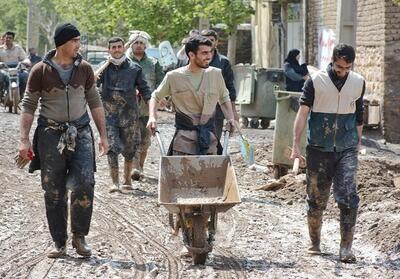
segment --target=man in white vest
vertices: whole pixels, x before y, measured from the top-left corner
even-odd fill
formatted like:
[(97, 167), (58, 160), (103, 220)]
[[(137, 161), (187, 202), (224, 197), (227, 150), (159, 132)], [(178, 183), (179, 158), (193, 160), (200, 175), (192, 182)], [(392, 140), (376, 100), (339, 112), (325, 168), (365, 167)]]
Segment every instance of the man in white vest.
[(308, 120), (308, 131), (306, 155), (307, 171), (307, 200), (308, 208), (307, 215), (311, 247), (307, 250), (311, 254), (321, 254), (320, 245), (320, 238), (323, 212), (326, 208), (332, 183), (333, 183), (333, 194), (340, 210), (340, 224), (341, 238), (339, 254), (340, 261), (349, 263), (355, 262), (356, 258), (351, 250), (359, 201), (359, 197), (357, 192), (356, 177), (358, 160), (357, 155), (361, 140), (363, 124), (363, 97), (365, 90), (365, 82), (363, 77), (351, 70), (355, 59), (355, 52), (352, 46), (344, 44), (339, 44), (334, 48), (331, 62), (326, 69), (314, 73), (306, 82), (303, 88), (303, 93), (300, 99), (300, 107), (294, 125), (294, 135), (291, 159), (301, 158), (300, 147), (301, 136)]

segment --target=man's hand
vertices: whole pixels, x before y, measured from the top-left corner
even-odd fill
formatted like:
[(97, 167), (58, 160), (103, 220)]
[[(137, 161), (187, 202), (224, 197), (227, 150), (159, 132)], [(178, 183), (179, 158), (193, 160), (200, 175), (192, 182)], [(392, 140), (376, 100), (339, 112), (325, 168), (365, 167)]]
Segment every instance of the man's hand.
[(306, 166), (306, 162), (304, 157), (301, 154), (300, 149), (298, 145), (294, 143), (292, 147), (291, 154), (290, 153), (290, 158), (291, 160), (295, 160), (297, 158), (299, 159), (300, 167), (304, 167)]
[(230, 134), (231, 136), (234, 132), (238, 124), (237, 123), (235, 120), (236, 119), (228, 119), (225, 127), (227, 131), (228, 130)]
[(108, 141), (106, 137), (100, 137), (98, 144), (99, 144), (99, 153), (100, 153), (99, 155), (100, 157), (107, 154), (109, 149)]
[(155, 118), (153, 117), (149, 117), (149, 118), (146, 128), (150, 131), (153, 136), (155, 135), (155, 132), (157, 127), (157, 123)]
[(19, 156), (23, 159), (27, 160), (31, 160), (33, 156), (33, 152), (30, 140), (28, 139), (30, 138), (23, 138), (25, 139), (20, 139), (19, 144)]

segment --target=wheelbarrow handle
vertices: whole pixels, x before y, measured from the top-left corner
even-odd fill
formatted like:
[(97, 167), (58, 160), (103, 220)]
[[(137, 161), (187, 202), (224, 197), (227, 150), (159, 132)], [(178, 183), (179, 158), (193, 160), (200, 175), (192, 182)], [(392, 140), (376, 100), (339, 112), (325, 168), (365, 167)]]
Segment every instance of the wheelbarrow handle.
[(224, 135), (223, 150), (222, 155), (227, 156), (228, 152), (228, 150), (229, 138), (230, 134), (228, 130), (224, 130)]
[(157, 128), (155, 131), (155, 133), (158, 143), (160, 150), (160, 152), (162, 156), (166, 156), (166, 153), (165, 148), (163, 142), (161, 138), (160, 132)]

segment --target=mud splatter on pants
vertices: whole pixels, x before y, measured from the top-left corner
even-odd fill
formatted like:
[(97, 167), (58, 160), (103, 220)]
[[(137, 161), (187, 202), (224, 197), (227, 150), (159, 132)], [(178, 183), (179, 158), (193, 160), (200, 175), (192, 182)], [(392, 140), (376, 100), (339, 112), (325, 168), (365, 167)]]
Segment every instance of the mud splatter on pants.
[(71, 189), (71, 205), (70, 209), (71, 219), (71, 232), (82, 235), (87, 235), (89, 231), (93, 206), (94, 186), (95, 182), (94, 177), (94, 159), (92, 134), (89, 125), (78, 130), (78, 134), (76, 140), (75, 152), (64, 150), (63, 155), (60, 154), (57, 147), (61, 132), (43, 127), (38, 127), (38, 149), (41, 160), (41, 175), (42, 187), (45, 191), (44, 198), (45, 196), (46, 213), (50, 231), (53, 241), (59, 244), (64, 244), (67, 239), (68, 201), (67, 190)]
[(151, 144), (151, 137), (150, 133), (146, 127), (149, 117), (147, 116), (140, 116), (138, 120), (138, 127), (140, 130), (140, 142), (137, 150), (135, 154), (135, 159), (139, 161), (140, 158), (140, 154), (147, 151)]
[(308, 210), (310, 213), (317, 212), (321, 212), (326, 209), (332, 183), (333, 181), (333, 194), (336, 202), (342, 207), (352, 209), (358, 208), (359, 202), (359, 197), (357, 193), (356, 176), (358, 161), (358, 153), (356, 148), (351, 148), (341, 152), (323, 152), (309, 146), (306, 151), (307, 157), (307, 196)]
[(109, 166), (113, 168), (118, 168), (118, 155), (122, 154), (126, 161), (132, 162), (139, 145), (140, 141), (140, 132), (137, 121), (133, 124), (125, 127), (120, 127), (113, 125), (106, 125), (109, 145), (108, 160)]

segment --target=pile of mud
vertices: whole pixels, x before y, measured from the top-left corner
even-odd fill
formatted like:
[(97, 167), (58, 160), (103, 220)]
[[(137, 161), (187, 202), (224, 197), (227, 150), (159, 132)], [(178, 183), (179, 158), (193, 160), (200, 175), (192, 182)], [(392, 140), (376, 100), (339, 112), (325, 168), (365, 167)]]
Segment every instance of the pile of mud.
[[(360, 157), (358, 173), (358, 190), (360, 198), (359, 216), (357, 226), (357, 231), (365, 235), (381, 250), (388, 253), (400, 253), (400, 160), (395, 161), (390, 159), (379, 159), (368, 157)], [(282, 177), (278, 180), (273, 180), (272, 147), (271, 143), (263, 145), (257, 145), (255, 151), (255, 157), (257, 164), (264, 167), (263, 171), (260, 171), (260, 167), (255, 171), (248, 167), (242, 162), (239, 155), (235, 157), (235, 164), (241, 177), (242, 184), (255, 191), (260, 190), (265, 193), (265, 198), (269, 199), (273, 199), (283, 204), (305, 203), (306, 193), (305, 173), (296, 176), (289, 174)], [(327, 218), (339, 219), (339, 211), (334, 202), (333, 196), (329, 201), (327, 209), (324, 216)]]

